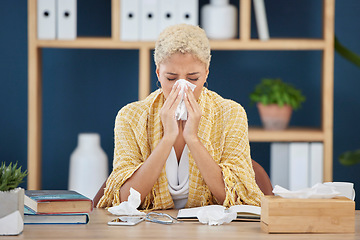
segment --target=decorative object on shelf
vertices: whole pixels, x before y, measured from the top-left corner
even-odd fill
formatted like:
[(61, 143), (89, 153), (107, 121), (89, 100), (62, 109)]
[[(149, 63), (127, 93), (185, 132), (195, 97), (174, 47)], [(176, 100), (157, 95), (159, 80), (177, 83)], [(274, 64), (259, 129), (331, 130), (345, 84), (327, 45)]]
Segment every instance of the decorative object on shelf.
[(0, 167), (0, 235), (16, 235), (20, 234), (23, 230), (24, 224), (24, 189), (18, 187), (19, 184), (23, 182), (23, 178), (27, 175), (27, 171), (22, 172), (21, 167), (17, 168), (17, 163), (15, 164), (10, 163), (7, 167), (3, 161)]
[(235, 6), (229, 4), (229, 0), (210, 0), (210, 4), (204, 5), (201, 10), (201, 21), (202, 27), (205, 31), (209, 39), (215, 39), (219, 40), (224, 39), (231, 39), (236, 37), (237, 31), (237, 10)]
[(253, 0), (254, 5), (254, 9), (257, 26), (258, 35), (260, 40), (264, 41), (269, 40), (269, 33), (267, 19), (266, 13), (264, 0)]
[(91, 199), (93, 199), (99, 189), (108, 176), (108, 160), (106, 154), (101, 147), (100, 142), (100, 135), (96, 133), (82, 133), (78, 135), (78, 144), (76, 148), (71, 155), (70, 159), (69, 178), (69, 190), (76, 191), (85, 196)]
[(292, 110), (296, 110), (301, 107), (301, 103), (305, 101), (305, 98), (302, 94), (300, 90), (295, 89), (292, 85), (285, 83), (280, 79), (262, 79), (261, 83), (256, 86), (254, 91), (250, 95), (250, 99), (252, 103), (257, 103), (257, 106), (260, 113), (261, 120), (266, 130), (282, 130), (287, 128), (289, 122), (292, 114)]

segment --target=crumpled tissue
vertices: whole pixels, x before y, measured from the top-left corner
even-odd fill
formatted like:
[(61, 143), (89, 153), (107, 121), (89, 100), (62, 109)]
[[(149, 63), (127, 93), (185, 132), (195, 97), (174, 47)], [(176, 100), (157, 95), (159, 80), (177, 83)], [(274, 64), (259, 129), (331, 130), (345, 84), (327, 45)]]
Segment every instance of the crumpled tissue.
[(137, 210), (141, 203), (141, 195), (139, 192), (132, 188), (130, 188), (130, 194), (127, 201), (125, 201), (116, 206), (108, 208), (108, 211), (113, 214), (116, 215), (132, 215), (130, 216), (137, 215), (144, 215), (146, 214)]
[(184, 79), (180, 79), (175, 82), (180, 85), (181, 89), (180, 90), (179, 95), (181, 95), (181, 100), (175, 112), (175, 116), (176, 120), (187, 120), (188, 110), (187, 112), (186, 106), (184, 100), (185, 86), (187, 85), (193, 92), (196, 87), (197, 86)]
[(336, 191), (334, 187), (320, 183), (318, 183), (311, 187), (312, 188), (307, 188), (295, 191), (291, 191), (284, 188), (278, 185), (274, 186), (273, 193), (280, 196), (284, 198), (288, 198), (315, 199), (328, 199), (340, 195), (340, 192)]
[(237, 212), (235, 211), (230, 211), (230, 209), (227, 213), (224, 209), (217, 209), (203, 208), (197, 212), (196, 216), (201, 223), (211, 225), (221, 225), (225, 223), (229, 223), (237, 218)]

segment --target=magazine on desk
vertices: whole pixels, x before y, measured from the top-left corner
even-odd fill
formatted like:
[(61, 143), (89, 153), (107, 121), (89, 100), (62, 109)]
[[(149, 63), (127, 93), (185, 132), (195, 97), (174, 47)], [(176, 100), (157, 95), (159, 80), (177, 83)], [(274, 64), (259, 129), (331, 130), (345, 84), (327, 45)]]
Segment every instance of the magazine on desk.
[(249, 205), (236, 205), (232, 206), (229, 208), (225, 208), (224, 206), (220, 205), (210, 205), (206, 206), (193, 208), (180, 209), (177, 216), (177, 219), (186, 220), (197, 219), (197, 213), (202, 209), (209, 208), (207, 209), (213, 210), (220, 209), (224, 211), (236, 211), (237, 213), (237, 220), (241, 220), (258, 221), (260, 220), (261, 212), (261, 207)]

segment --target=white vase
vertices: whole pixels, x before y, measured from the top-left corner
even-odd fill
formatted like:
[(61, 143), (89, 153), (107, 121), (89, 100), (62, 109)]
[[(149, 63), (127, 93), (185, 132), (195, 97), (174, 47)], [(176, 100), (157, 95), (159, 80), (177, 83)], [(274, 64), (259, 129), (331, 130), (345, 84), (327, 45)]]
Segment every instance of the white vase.
[(210, 4), (204, 5), (201, 10), (201, 17), (202, 27), (205, 31), (209, 39), (221, 40), (224, 39), (231, 39), (236, 37), (237, 29), (237, 10), (235, 6), (229, 4), (229, 0), (210, 0)]
[(93, 133), (81, 133), (78, 137), (78, 144), (76, 148), (73, 152), (70, 157), (69, 182), (69, 190), (73, 190), (78, 192), (91, 199), (93, 199), (99, 189), (107, 178), (108, 176), (108, 161), (107, 156), (101, 147), (100, 142), (100, 138), (99, 134)]
[(24, 226), (24, 189), (21, 188), (17, 188), (9, 191), (0, 191), (0, 235), (16, 235), (20, 234), (23, 230)]

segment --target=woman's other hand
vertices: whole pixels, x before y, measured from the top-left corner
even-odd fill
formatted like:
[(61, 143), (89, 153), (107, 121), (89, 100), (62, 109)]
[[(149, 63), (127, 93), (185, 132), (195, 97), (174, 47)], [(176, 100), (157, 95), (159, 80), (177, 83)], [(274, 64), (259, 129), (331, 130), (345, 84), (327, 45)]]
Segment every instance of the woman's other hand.
[(185, 87), (185, 91), (184, 100), (188, 113), (188, 119), (185, 121), (183, 121), (184, 126), (183, 131), (183, 136), (185, 140), (186, 143), (189, 144), (193, 141), (197, 141), (198, 139), (198, 130), (200, 121), (202, 114), (199, 104), (197, 102), (193, 93), (189, 87)]

